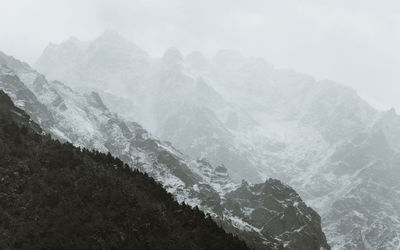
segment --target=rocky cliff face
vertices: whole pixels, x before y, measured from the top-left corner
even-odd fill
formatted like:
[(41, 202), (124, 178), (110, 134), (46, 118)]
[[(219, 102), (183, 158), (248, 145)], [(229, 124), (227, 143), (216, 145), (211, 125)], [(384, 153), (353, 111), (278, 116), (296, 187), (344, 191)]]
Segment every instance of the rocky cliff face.
[[(180, 152), (168, 143), (156, 139), (137, 123), (123, 118), (109, 111), (99, 95), (94, 92), (87, 94), (80, 94), (58, 81), (50, 81), (32, 69), (15, 67), (10, 62), (18, 62), (10, 57), (2, 55), (3, 64), (1, 64), (3, 71), (14, 78), (18, 85), (12, 84), (5, 78), (0, 78), (0, 88), (9, 93), (14, 102), (29, 113), (38, 114), (42, 117), (48, 117), (44, 130), (60, 140), (70, 142), (75, 145), (112, 153), (132, 166), (146, 172), (156, 180), (180, 202), (184, 202), (194, 207), (196, 206), (208, 213), (227, 230), (235, 233), (245, 240), (250, 245), (259, 249), (278, 248), (289, 244), (296, 233), (284, 239), (275, 234), (263, 230), (265, 225), (258, 224), (246, 218), (244, 214), (233, 215), (229, 203), (225, 202), (225, 195), (239, 188), (239, 185), (232, 180), (224, 166), (214, 166), (205, 159), (194, 160)], [(327, 244), (320, 227), (320, 221), (301, 218), (311, 214), (311, 209), (304, 214), (300, 213), (296, 215), (305, 227), (314, 228), (314, 245), (328, 248)], [(28, 103), (25, 99), (25, 95), (17, 95), (17, 93), (28, 93), (32, 100)], [(288, 230), (299, 230), (296, 225), (284, 222), (289, 225)], [(275, 211), (276, 214), (285, 212), (283, 207), (277, 207)], [(297, 233), (306, 237), (310, 232), (301, 230)], [(31, 117), (41, 125), (42, 120)], [(310, 242), (304, 242), (302, 246), (306, 247)], [(16, 90), (10, 86), (20, 86)], [(285, 220), (289, 217), (278, 217)], [(46, 108), (41, 110), (40, 106)], [(268, 221), (266, 216), (264, 222)], [(263, 206), (261, 202), (259, 207)]]
[(322, 231), (319, 226), (321, 219), (319, 215), (305, 204), (293, 189), (277, 180), (269, 179), (265, 183), (253, 185), (243, 182), (239, 188), (226, 194), (224, 204), (229, 208), (229, 212), (233, 215), (244, 219), (245, 221), (259, 229), (261, 234), (266, 237), (274, 235), (276, 240), (283, 243), (283, 248), (290, 249), (330, 248), (327, 244), (320, 245), (314, 240), (317, 238), (322, 239), (326, 238), (324, 234), (314, 234), (318, 231)]

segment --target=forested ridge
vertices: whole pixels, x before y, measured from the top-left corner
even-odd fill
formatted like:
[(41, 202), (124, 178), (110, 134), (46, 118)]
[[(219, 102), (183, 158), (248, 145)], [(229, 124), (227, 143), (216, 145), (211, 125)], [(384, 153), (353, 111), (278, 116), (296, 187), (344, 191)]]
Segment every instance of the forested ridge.
[(226, 233), (207, 216), (197, 208), (192, 208), (184, 204), (179, 204), (156, 182), (146, 174), (132, 169), (119, 159), (107, 154), (78, 148), (68, 143), (61, 143), (42, 133), (39, 127), (31, 121), (23, 111), (15, 107), (10, 98), (0, 90), (0, 249), (247, 249), (246, 245), (236, 237)]

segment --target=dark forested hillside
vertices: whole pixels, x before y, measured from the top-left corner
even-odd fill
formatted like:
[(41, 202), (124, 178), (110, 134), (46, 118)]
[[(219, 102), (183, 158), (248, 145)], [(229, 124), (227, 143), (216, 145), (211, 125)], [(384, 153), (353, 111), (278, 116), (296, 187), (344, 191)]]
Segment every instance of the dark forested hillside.
[(202, 212), (185, 205), (180, 205), (157, 183), (147, 175), (133, 170), (120, 160), (111, 156), (74, 147), (70, 144), (62, 144), (41, 133), (40, 128), (32, 122), (24, 112), (14, 106), (11, 100), (4, 92), (0, 91), (0, 249), (246, 249), (245, 244), (232, 235), (226, 233)]

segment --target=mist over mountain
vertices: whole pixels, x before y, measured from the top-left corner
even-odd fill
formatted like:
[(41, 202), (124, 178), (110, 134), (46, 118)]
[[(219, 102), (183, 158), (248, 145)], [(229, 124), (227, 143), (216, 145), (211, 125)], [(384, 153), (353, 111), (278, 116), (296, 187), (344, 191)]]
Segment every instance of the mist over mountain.
[[(88, 45), (87, 50), (77, 42), (69, 40), (60, 45), (60, 53), (56, 46), (47, 49), (36, 65), (37, 69), (47, 75), (52, 79), (58, 79), (79, 89), (95, 89), (103, 98), (107, 106), (112, 110), (126, 118), (137, 121), (151, 132), (164, 140), (169, 141), (179, 149), (185, 148), (184, 152), (195, 157), (199, 157), (198, 152), (203, 152), (201, 157), (206, 157), (216, 164), (225, 164), (237, 170), (233, 174), (239, 173), (246, 178), (261, 181), (251, 169), (244, 170), (242, 164), (250, 164), (246, 158), (236, 147), (232, 147), (234, 134), (225, 127), (230, 126), (251, 127), (254, 121), (244, 113), (237, 110), (202, 79), (194, 75), (184, 62), (184, 58), (177, 49), (169, 49), (160, 60), (143, 57), (144, 52), (140, 52), (138, 56), (134, 53), (120, 57), (117, 51), (125, 46), (128, 51), (135, 46), (114, 32), (107, 31), (97, 39)], [(60, 63), (51, 62), (52, 55), (62, 54), (63, 47), (68, 47), (75, 46), (80, 48), (73, 51), (83, 50), (87, 53), (72, 56), (67, 58), (77, 58), (77, 65), (70, 61), (64, 61)], [(235, 124), (234, 118), (243, 116), (243, 119), (237, 119), (241, 124)], [(219, 145), (215, 150), (208, 145)], [(61, 72), (65, 70), (55, 76), (55, 72)], [(94, 46), (97, 50), (91, 50)], [(105, 57), (100, 60), (95, 59)], [(110, 45), (113, 49), (109, 50)]]
[[(238, 183), (232, 180), (225, 165), (212, 165), (206, 158), (193, 158), (180, 152), (169, 143), (160, 141), (135, 122), (122, 118), (117, 114), (110, 112), (97, 92), (81, 93), (68, 87), (59, 81), (49, 81), (42, 75), (28, 65), (2, 53), (0, 53), (0, 88), (5, 91), (20, 108), (31, 114), (32, 119), (43, 127), (44, 131), (62, 141), (70, 142), (77, 146), (104, 152), (109, 152), (129, 164), (134, 168), (147, 173), (163, 186), (179, 202), (184, 202), (193, 207), (197, 207), (208, 214), (227, 231), (233, 233), (245, 241), (249, 247), (260, 249), (278, 249), (283, 247), (287, 249), (329, 249), (324, 233), (322, 232), (320, 216), (303, 202), (298, 194), (291, 188), (276, 180), (268, 179), (261, 184), (253, 185), (246, 182)], [(274, 221), (274, 226), (269, 225), (269, 221)]]
[(108, 31), (95, 40), (87, 42), (71, 39), (59, 45), (49, 45), (34, 66), (37, 70), (52, 79), (56, 79), (77, 90), (96, 90), (107, 107), (125, 119), (136, 121), (157, 137), (172, 143), (177, 150), (192, 158), (207, 158), (212, 165), (224, 165), (236, 184), (243, 178), (255, 184), (271, 177), (279, 179), (295, 188), (308, 204), (321, 214), (323, 229), (331, 246), (336, 249), (397, 249), (400, 243), (400, 191), (399, 181), (400, 118), (393, 110), (386, 112), (378, 111), (358, 96), (354, 90), (331, 81), (316, 81), (311, 77), (294, 71), (277, 69), (262, 59), (245, 57), (234, 51), (221, 51), (211, 58), (206, 58), (198, 52), (183, 56), (177, 49), (170, 49), (160, 58), (152, 58), (139, 48), (116, 33)]

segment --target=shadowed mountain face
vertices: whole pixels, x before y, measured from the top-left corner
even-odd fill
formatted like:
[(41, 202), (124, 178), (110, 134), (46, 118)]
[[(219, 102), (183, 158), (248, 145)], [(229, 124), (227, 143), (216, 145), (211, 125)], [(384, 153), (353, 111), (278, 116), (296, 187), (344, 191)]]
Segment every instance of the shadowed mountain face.
[[(308, 203), (322, 215), (322, 223), (331, 245), (335, 248), (350, 249), (394, 249), (400, 247), (399, 185), (394, 181), (400, 173), (398, 161), (400, 146), (400, 118), (393, 111), (378, 112), (361, 99), (353, 90), (329, 81), (316, 81), (311, 77), (293, 71), (276, 69), (262, 59), (245, 57), (232, 51), (222, 51), (209, 60), (197, 52), (184, 57), (175, 49), (168, 50), (162, 59), (153, 59), (138, 51), (137, 47), (115, 34), (107, 33), (94, 41), (85, 43), (70, 41), (47, 48), (35, 66), (49, 77), (60, 79), (72, 87), (97, 89), (109, 108), (127, 118), (133, 118), (160, 138), (171, 141), (178, 149), (192, 157), (207, 157), (213, 165), (225, 164), (232, 178), (239, 182), (242, 177), (256, 183), (271, 177), (279, 179), (294, 187)], [(95, 58), (103, 54), (107, 55), (108, 61), (91, 63), (90, 58)], [(58, 55), (71, 53), (63, 48), (70, 46), (78, 48), (67, 58)], [(127, 50), (132, 58), (121, 57), (114, 51)], [(105, 86), (100, 80), (102, 76), (116, 83)], [(111, 39), (116, 43), (98, 43), (105, 38)], [(87, 49), (95, 44), (99, 45), (95, 51)], [(127, 76), (135, 80), (121, 79)], [(136, 63), (123, 64), (129, 60)]]
[[(0, 75), (0, 88), (9, 94), (15, 103), (21, 108), (46, 119), (31, 117), (39, 124), (48, 124), (42, 129), (57, 139), (70, 142), (77, 146), (109, 152), (138, 169), (147, 173), (162, 185), (168, 192), (172, 193), (177, 201), (186, 203), (193, 207), (197, 206), (203, 211), (210, 214), (212, 218), (228, 231), (236, 234), (250, 246), (259, 249), (279, 248), (284, 246), (288, 249), (310, 249), (308, 241), (300, 242), (296, 239), (302, 238), (312, 240), (312, 249), (329, 248), (321, 229), (320, 218), (314, 211), (305, 205), (293, 189), (288, 189), (281, 182), (264, 182), (273, 190), (284, 190), (285, 195), (275, 196), (273, 192), (267, 194), (269, 201), (281, 204), (280, 206), (269, 207), (264, 195), (249, 196), (250, 204), (243, 204), (232, 198), (228, 199), (224, 197), (242, 186), (234, 181), (229, 175), (227, 167), (221, 165), (215, 166), (205, 159), (194, 159), (183, 154), (169, 144), (156, 139), (138, 124), (123, 118), (109, 111), (99, 95), (94, 92), (83, 94), (77, 92), (58, 81), (47, 81), (45, 77), (28, 67), (22, 68), (15, 66), (18, 61), (3, 54), (0, 58), (4, 63), (0, 66), (5, 74)], [(281, 221), (280, 230), (272, 231), (264, 230), (268, 222), (272, 217)], [(293, 220), (293, 216), (282, 216), (287, 213), (286, 208), (292, 206), (296, 212), (294, 216), (298, 219)], [(252, 210), (263, 213), (262, 217), (254, 218)], [(18, 84), (11, 84), (6, 77), (12, 76)], [(25, 100), (25, 96), (30, 96), (31, 99)], [(270, 211), (263, 214), (264, 209)]]
[(27, 114), (14, 106), (11, 100), (4, 92), (0, 90), (0, 196), (2, 201), (0, 207), (0, 248), (5, 249), (155, 249), (247, 249), (245, 243), (231, 235), (227, 234), (203, 213), (186, 205), (179, 205), (162, 187), (146, 174), (134, 171), (117, 158), (95, 151), (77, 148), (68, 143), (62, 144), (38, 133), (41, 131), (38, 125), (32, 122)]

